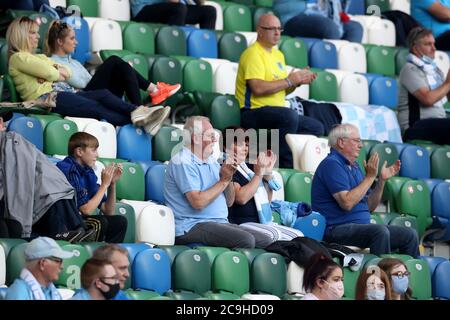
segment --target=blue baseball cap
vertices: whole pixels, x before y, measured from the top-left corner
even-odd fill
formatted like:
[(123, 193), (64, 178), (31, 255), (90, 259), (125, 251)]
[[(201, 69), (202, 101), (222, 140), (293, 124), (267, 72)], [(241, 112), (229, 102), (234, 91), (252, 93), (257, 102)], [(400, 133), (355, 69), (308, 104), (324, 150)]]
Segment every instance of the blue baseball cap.
[(73, 252), (66, 251), (60, 248), (56, 241), (50, 238), (46, 237), (38, 237), (30, 242), (27, 246), (25, 250), (25, 256), (27, 260), (31, 260), (49, 257), (56, 257), (62, 259), (70, 258), (74, 256)]

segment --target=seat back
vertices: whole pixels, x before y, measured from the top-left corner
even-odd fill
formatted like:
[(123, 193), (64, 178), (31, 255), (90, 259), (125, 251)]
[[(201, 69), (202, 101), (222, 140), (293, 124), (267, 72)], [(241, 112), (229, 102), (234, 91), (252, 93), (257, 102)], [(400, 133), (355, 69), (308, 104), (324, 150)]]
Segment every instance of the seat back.
[[(287, 134), (285, 137), (286, 141), (290, 148), (293, 155), (293, 158), (294, 168), (298, 170), (301, 170), (301, 155), (303, 154), (306, 144), (309, 140), (313, 139), (316, 137), (313, 135), (309, 135), (291, 134)], [(287, 180), (288, 179), (283, 179), (286, 185)]]
[(224, 291), (230, 292), (239, 296), (240, 296), (249, 291), (249, 266), (246, 257), (241, 253), (234, 251), (227, 251), (217, 256), (214, 261), (212, 267), (212, 286), (213, 290)]
[(398, 151), (397, 153), (397, 149), (394, 144), (388, 143), (381, 143), (374, 145), (371, 149), (369, 155), (369, 159), (374, 153), (378, 153), (379, 159), (378, 172), (381, 172), (381, 169), (385, 161), (387, 162), (386, 167), (388, 167), (394, 164), (399, 158)]
[(286, 64), (298, 68), (305, 68), (308, 64), (308, 48), (304, 41), (298, 38), (291, 38), (282, 42), (280, 48), (284, 55)]
[(153, 55), (155, 52), (155, 38), (153, 30), (148, 24), (142, 23), (129, 23), (125, 28), (123, 32), (123, 45), (124, 49), (137, 53)]
[(276, 253), (271, 253), (263, 253), (255, 257), (251, 266), (251, 276), (250, 281), (251, 285), (250, 288), (252, 292), (262, 293), (275, 295), (281, 298), (286, 292), (286, 272), (287, 268), (283, 257)]
[(434, 293), (433, 297), (436, 298), (446, 299), (450, 299), (450, 261), (445, 261), (438, 264), (433, 275), (433, 283)]
[(108, 19), (120, 21), (130, 21), (130, 2), (122, 0), (98, 0), (98, 6), (99, 16), (103, 18)]
[(370, 84), (369, 91), (369, 103), (376, 105), (382, 105), (393, 109), (397, 108), (398, 102), (398, 95), (397, 82), (394, 78), (384, 77), (378, 77)]
[(286, 277), (287, 275), (287, 292), (290, 294), (306, 294), (306, 293), (303, 287), (303, 282), (304, 268), (300, 266), (293, 261), (291, 261), (288, 266), (287, 272)]
[(123, 242), (126, 243), (130, 243), (135, 242), (136, 238), (136, 219), (134, 210), (132, 206), (128, 204), (120, 202), (117, 202), (115, 206), (115, 214), (124, 216), (127, 220), (127, 228), (125, 236)]
[(228, 94), (235, 95), (235, 88), (236, 80), (237, 76), (238, 64), (233, 62), (228, 62), (230, 63), (225, 63), (218, 66), (213, 75), (214, 80), (213, 83), (213, 91), (223, 94)]
[(367, 72), (372, 73), (380, 74), (391, 77), (395, 76), (395, 64), (394, 49), (389, 47), (381, 46), (374, 46), (369, 49), (367, 53)]
[(281, 188), (279, 190), (275, 191), (273, 191), (272, 196), (272, 200), (285, 200), (285, 190), (282, 177), (280, 173), (277, 171), (273, 171), (272, 174), (274, 180), (279, 184)]
[(175, 242), (175, 224), (173, 212), (170, 208), (160, 205), (151, 204), (143, 209), (137, 220), (136, 231), (136, 241), (141, 242), (147, 242), (156, 245), (173, 245)]
[(310, 86), (310, 98), (321, 101), (326, 101), (333, 102), (338, 101), (338, 88), (336, 76), (331, 73), (326, 71), (317, 71), (317, 77), (314, 82)]
[(327, 156), (330, 151), (330, 147), (328, 145), (328, 140), (323, 138), (313, 138), (315, 139), (308, 140), (305, 146), (304, 152), (300, 155), (300, 170), (305, 172), (314, 173), (322, 160)]
[[(169, 258), (171, 262), (171, 265), (173, 265), (175, 259), (178, 254), (186, 250), (192, 249), (191, 248), (185, 245), (158, 245), (157, 247), (165, 251)], [(174, 278), (175, 277), (172, 277), (172, 281)]]
[(450, 179), (450, 146), (442, 147), (435, 149), (431, 155), (431, 177), (434, 178), (446, 179)]
[(80, 9), (83, 16), (90, 17), (98, 17), (98, 5), (97, 1), (87, 0), (67, 0), (67, 5), (68, 7), (73, 6), (78, 6)]
[(239, 31), (252, 31), (252, 18), (250, 9), (247, 6), (239, 4), (230, 4), (224, 9), (223, 14), (223, 24), (224, 22), (223, 30), (228, 32)]
[(367, 73), (367, 63), (366, 54), (364, 48), (361, 44), (357, 43), (346, 43), (338, 49), (338, 66), (340, 70), (353, 71), (351, 72)]
[(50, 122), (46, 127), (44, 131), (44, 153), (51, 155), (67, 155), (68, 151), (68, 143), (72, 135), (78, 131), (77, 125), (73, 122), (69, 120), (61, 119)]
[(309, 62), (310, 66), (314, 68), (327, 69), (338, 69), (338, 63), (336, 47), (331, 42), (323, 41), (316, 41), (311, 47), (309, 51)]
[(99, 52), (106, 49), (123, 50), (122, 33), (120, 25), (116, 21), (110, 20), (106, 20), (102, 19), (95, 22), (92, 27), (91, 33), (91, 50), (94, 52)]
[(145, 182), (143, 170), (139, 164), (130, 162), (122, 162), (123, 169), (123, 173), (116, 185), (116, 195), (117, 199), (142, 200), (144, 200), (145, 196)]
[(386, 181), (386, 182), (382, 197), (383, 199), (388, 201), (388, 210), (391, 212), (397, 212), (399, 211), (398, 206), (398, 195), (400, 191), (402, 186), (406, 181), (410, 181), (412, 179), (405, 177), (401, 177), (395, 176), (390, 178)]
[(293, 202), (303, 202), (311, 204), (311, 195), (312, 177), (312, 173), (302, 172), (297, 172), (292, 174), (289, 178), (286, 183), (285, 190), (285, 197), (286, 201)]
[(428, 179), (430, 176), (430, 158), (427, 150), (423, 148), (418, 146), (408, 145), (401, 151), (400, 158), (402, 165), (400, 169), (399, 175), (407, 177), (414, 179)]
[(450, 67), (450, 58), (447, 52), (443, 51), (437, 50), (435, 54), (435, 61), (440, 70), (444, 73), (444, 77), (446, 77), (449, 69)]
[(43, 151), (43, 130), (40, 121), (35, 118), (29, 117), (25, 117), (15, 118), (9, 122), (8, 127), (8, 131), (13, 131), (18, 133), (24, 138), (35, 145), (38, 150)]
[(186, 250), (179, 253), (175, 258), (172, 266), (173, 282), (173, 290), (184, 290), (193, 292), (202, 295), (211, 288), (211, 267), (207, 256), (205, 252), (198, 250)]
[(117, 140), (115, 127), (111, 124), (107, 122), (101, 121), (97, 122), (94, 122), (87, 124), (83, 131), (92, 135), (96, 137), (99, 143), (98, 152), (98, 156), (104, 158), (116, 158), (117, 154)]
[[(387, 19), (381, 19), (373, 21), (375, 22), (368, 26), (368, 43), (378, 45), (393, 47), (396, 45), (396, 30), (395, 26), (393, 22)], [(385, 0), (383, 1), (389, 1)]]
[(165, 26), (160, 28), (156, 36), (156, 53), (168, 56), (172, 55), (176, 55), (187, 56), (187, 51), (186, 38), (185, 34), (181, 28), (174, 26)]
[(161, 128), (153, 139), (153, 160), (163, 161), (169, 161), (173, 155), (175, 155), (183, 146), (183, 135), (181, 130), (174, 127), (167, 127), (169, 126)]
[(239, 33), (233, 32), (227, 32), (221, 36), (218, 45), (218, 57), (222, 59), (226, 59), (232, 62), (239, 62), (239, 58), (242, 53), (247, 47), (247, 42), (245, 36)]
[(120, 127), (120, 128), (117, 134), (117, 155), (119, 158), (126, 159), (132, 161), (151, 161), (152, 157), (152, 147), (151, 138), (145, 131), (130, 124)]
[(214, 128), (221, 130), (221, 131), (230, 126), (240, 126), (240, 109), (239, 104), (237, 100), (234, 96), (217, 96), (212, 102), (211, 107), (211, 111), (210, 116), (211, 122)]
[(54, 282), (56, 286), (62, 286), (71, 289), (77, 289), (81, 288), (81, 281), (80, 279), (81, 269), (86, 260), (89, 259), (89, 254), (86, 249), (82, 246), (77, 244), (68, 244), (60, 246), (64, 250), (74, 252), (74, 257), (68, 259), (64, 259), (63, 265), (63, 269), (60, 274), (59, 279)]
[(183, 68), (183, 86), (184, 90), (188, 92), (201, 91), (212, 92), (213, 76), (211, 65), (207, 61), (194, 59), (186, 63)]
[(145, 175), (145, 179), (146, 187), (145, 185), (146, 194), (145, 199), (157, 202), (163, 204), (165, 203), (164, 192), (164, 187), (165, 173), (168, 165), (162, 164), (157, 164), (148, 169)]
[(431, 298), (432, 292), (431, 279), (427, 262), (417, 259), (411, 259), (405, 262), (405, 263), (410, 274), (409, 281), (409, 286), (412, 290), (412, 297), (419, 300), (427, 300)]
[(178, 83), (182, 84), (183, 74), (180, 62), (176, 59), (171, 57), (160, 57), (156, 58), (151, 68), (150, 67), (149, 79), (154, 83), (159, 82), (172, 83), (170, 84)]
[(170, 289), (171, 283), (170, 260), (164, 250), (153, 248), (143, 250), (136, 254), (132, 266), (132, 285), (133, 289), (141, 289), (154, 291), (162, 295), (163, 294)]
[(324, 216), (317, 212), (313, 212), (306, 216), (297, 218), (293, 226), (293, 228), (301, 231), (305, 237), (313, 238), (318, 241), (322, 241), (325, 230), (326, 224), (326, 220)]
[(198, 58), (202, 57), (213, 58), (218, 58), (218, 54), (217, 41), (216, 35), (213, 31), (209, 30), (202, 29), (198, 29), (191, 32), (187, 38), (187, 52), (189, 56), (197, 57)]

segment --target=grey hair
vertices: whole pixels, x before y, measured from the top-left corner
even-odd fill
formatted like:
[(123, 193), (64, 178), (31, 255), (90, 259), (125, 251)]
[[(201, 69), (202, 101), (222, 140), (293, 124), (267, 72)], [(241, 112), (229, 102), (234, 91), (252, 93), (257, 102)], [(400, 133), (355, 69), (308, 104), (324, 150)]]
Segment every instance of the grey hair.
[(210, 118), (203, 116), (192, 116), (187, 118), (184, 126), (183, 129), (184, 140), (186, 145), (190, 145), (192, 135), (195, 134), (202, 133), (202, 126), (198, 124), (200, 123), (201, 124), (203, 120), (209, 122), (210, 122)]
[(423, 38), (429, 35), (433, 34), (431, 30), (426, 28), (423, 28), (419, 26), (412, 29), (409, 33), (407, 38), (407, 42), (410, 52), (412, 52), (413, 47)]
[(331, 147), (335, 148), (337, 144), (338, 139), (341, 138), (348, 138), (352, 130), (354, 130), (359, 131), (357, 127), (355, 125), (346, 123), (348, 124), (341, 124), (334, 127), (333, 127), (329, 133), (328, 138), (328, 142), (330, 146)]

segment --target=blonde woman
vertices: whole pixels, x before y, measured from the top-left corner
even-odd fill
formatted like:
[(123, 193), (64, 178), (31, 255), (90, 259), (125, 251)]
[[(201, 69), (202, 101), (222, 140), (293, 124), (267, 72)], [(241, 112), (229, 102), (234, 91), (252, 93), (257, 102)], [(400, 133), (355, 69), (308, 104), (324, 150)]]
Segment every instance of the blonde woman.
[(71, 70), (59, 64), (42, 54), (33, 54), (38, 45), (39, 35), (38, 31), (39, 26), (35, 21), (27, 17), (18, 17), (9, 25), (6, 36), (9, 48), (9, 72), (20, 95), (23, 100), (47, 99), (51, 96), (56, 96), (55, 107), (53, 111), (65, 116), (86, 117), (106, 120), (114, 125), (124, 125), (130, 123), (140, 126), (144, 126), (150, 122), (152, 111), (148, 107), (134, 105), (124, 101), (114, 95), (108, 90), (78, 91), (66, 82), (71, 76)]

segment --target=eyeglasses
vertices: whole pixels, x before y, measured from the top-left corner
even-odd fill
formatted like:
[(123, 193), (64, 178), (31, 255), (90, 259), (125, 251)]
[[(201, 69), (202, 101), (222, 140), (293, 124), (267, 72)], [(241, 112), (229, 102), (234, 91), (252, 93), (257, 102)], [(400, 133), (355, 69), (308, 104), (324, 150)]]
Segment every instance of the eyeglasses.
[(361, 142), (363, 141), (359, 138), (354, 138), (344, 137), (341, 139), (346, 139), (351, 140), (356, 143), (359, 144), (363, 143)]
[(267, 27), (259, 26), (264, 30), (266, 30), (274, 32), (274, 31), (283, 32), (284, 30), (283, 28), (279, 27)]
[(396, 276), (400, 278), (402, 278), (406, 276), (407, 277), (411, 276), (410, 275), (410, 272), (406, 271), (402, 273), (400, 270), (399, 272), (393, 273), (391, 273), (391, 276)]
[(57, 263), (57, 264), (61, 264), (63, 263), (63, 259), (55, 257), (48, 257), (44, 258), (47, 259)]

